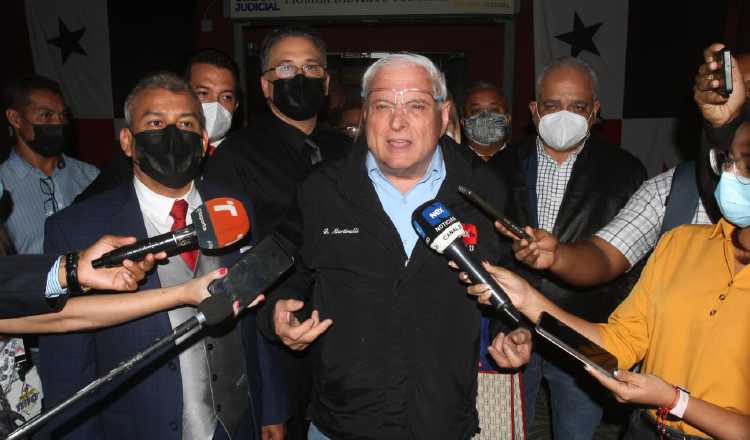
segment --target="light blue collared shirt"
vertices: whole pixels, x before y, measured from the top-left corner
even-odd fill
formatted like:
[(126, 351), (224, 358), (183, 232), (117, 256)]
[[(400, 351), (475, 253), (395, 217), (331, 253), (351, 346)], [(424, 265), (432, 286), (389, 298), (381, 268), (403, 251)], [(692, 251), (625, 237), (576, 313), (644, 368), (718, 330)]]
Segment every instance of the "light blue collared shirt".
[(406, 254), (409, 258), (419, 237), (413, 228), (411, 220), (413, 211), (422, 204), (435, 198), (446, 176), (445, 166), (440, 146), (438, 145), (425, 174), (409, 192), (403, 194), (386, 178), (378, 167), (377, 163), (372, 153), (368, 152), (366, 162), (367, 172), (384, 210), (394, 225), (401, 239)]
[[(14, 147), (7, 160), (0, 165), (0, 178), (13, 203), (13, 207), (5, 225), (18, 254), (39, 254), (43, 252), (44, 225), (46, 218), (54, 212), (50, 197), (44, 194), (41, 188), (41, 180), (47, 178), (45, 174), (20, 157)], [(58, 211), (71, 204), (76, 196), (82, 192), (98, 175), (98, 169), (94, 166), (63, 155), (65, 166), (54, 170), (50, 180), (54, 183), (54, 196)]]

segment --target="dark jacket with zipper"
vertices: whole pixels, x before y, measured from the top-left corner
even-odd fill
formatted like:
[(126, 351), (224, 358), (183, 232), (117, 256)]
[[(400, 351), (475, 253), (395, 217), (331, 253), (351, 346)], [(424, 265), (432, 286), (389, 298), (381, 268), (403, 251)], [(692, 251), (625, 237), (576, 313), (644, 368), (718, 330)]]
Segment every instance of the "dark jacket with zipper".
[[(611, 145), (592, 134), (574, 163), (571, 177), (567, 185), (552, 233), (564, 244), (589, 238), (610, 222), (647, 177), (645, 168), (638, 159), (624, 149)], [(607, 317), (628, 294), (639, 275), (639, 271), (631, 271), (607, 283), (594, 287), (581, 288), (569, 285), (547, 271), (535, 271), (516, 261), (515, 269), (558, 306), (580, 317), (595, 322), (606, 322)], [(520, 224), (538, 227), (537, 206), (537, 164), (536, 137), (532, 137), (517, 145), (500, 159), (509, 162), (501, 164), (490, 162), (491, 168), (504, 170), (510, 189), (509, 216)]]
[[(282, 298), (302, 299), (319, 311), (321, 320), (331, 318), (334, 324), (310, 346), (315, 364), (311, 417), (316, 426), (331, 439), (468, 439), (475, 433), (478, 425), (475, 406), (480, 309), (444, 258), (418, 242), (408, 259), (396, 229), (383, 209), (366, 171), (366, 146), (356, 145), (346, 158), (317, 169), (299, 186), (298, 201), (304, 236), (298, 272), (276, 291), (260, 314), (260, 329), (270, 337), (275, 337), (272, 318), (275, 302)], [(504, 184), (485, 169), (478, 160), (445, 138), (440, 141), (446, 168), (446, 177), (437, 196), (461, 222), (478, 226), (477, 251), (488, 257), (499, 255), (500, 240), (490, 221), (457, 193), (458, 184), (467, 185), (501, 208), (506, 204)], [(302, 296), (311, 283), (313, 287), (311, 297)]]

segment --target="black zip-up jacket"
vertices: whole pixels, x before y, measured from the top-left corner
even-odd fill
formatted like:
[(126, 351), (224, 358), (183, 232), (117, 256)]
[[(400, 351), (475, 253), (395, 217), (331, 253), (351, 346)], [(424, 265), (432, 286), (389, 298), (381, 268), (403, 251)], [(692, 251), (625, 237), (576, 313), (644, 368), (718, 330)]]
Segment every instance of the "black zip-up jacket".
[[(294, 276), (277, 289), (259, 315), (261, 329), (268, 337), (275, 338), (272, 315), (276, 301), (282, 298), (297, 298), (311, 303), (323, 319), (332, 318), (333, 324), (311, 347), (315, 367), (311, 416), (316, 426), (331, 439), (466, 439), (476, 432), (478, 424), (475, 407), (480, 309), (444, 258), (419, 242), (408, 260), (397, 231), (383, 209), (366, 171), (366, 147), (357, 144), (346, 158), (315, 170), (299, 188), (298, 205), (303, 225), (303, 241), (300, 266)], [(504, 184), (481, 165), (480, 161), (444, 137), (441, 142), (447, 174), (437, 196), (463, 223), (475, 224), (478, 229), (477, 251), (487, 256), (499, 255), (500, 238), (488, 219), (457, 193), (457, 185), (464, 184), (481, 193), (502, 210), (506, 199)], [(311, 282), (313, 286), (311, 297), (303, 296)]]

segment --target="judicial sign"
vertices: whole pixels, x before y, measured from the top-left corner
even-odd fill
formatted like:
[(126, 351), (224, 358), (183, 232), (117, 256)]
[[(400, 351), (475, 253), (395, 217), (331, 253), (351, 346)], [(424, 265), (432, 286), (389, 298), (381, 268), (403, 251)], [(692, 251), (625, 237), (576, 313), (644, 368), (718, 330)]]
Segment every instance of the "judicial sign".
[(278, 18), (311, 17), (332, 17), (351, 16), (349, 17), (423, 15), (510, 15), (518, 12), (517, 0), (231, 0), (230, 9), (231, 17), (237, 19)]

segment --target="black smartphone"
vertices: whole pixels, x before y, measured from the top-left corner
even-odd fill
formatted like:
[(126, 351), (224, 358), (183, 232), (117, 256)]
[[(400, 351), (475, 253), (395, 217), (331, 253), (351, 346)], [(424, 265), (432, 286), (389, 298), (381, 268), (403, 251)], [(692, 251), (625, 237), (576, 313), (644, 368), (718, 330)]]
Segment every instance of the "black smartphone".
[(714, 61), (718, 63), (719, 67), (714, 73), (716, 78), (720, 83), (716, 90), (721, 95), (727, 97), (733, 92), (733, 85), (731, 61), (731, 51), (725, 48), (714, 53)]
[(229, 295), (233, 300), (240, 300), (241, 307), (245, 307), (253, 302), (257, 296), (266, 291), (292, 266), (295, 258), (272, 236), (268, 236), (242, 255), (229, 269), (229, 273), (225, 277), (212, 281), (207, 288), (212, 295), (219, 294)]
[(596, 369), (611, 378), (615, 378), (614, 372), (617, 368), (617, 359), (610, 353), (584, 336), (574, 330), (561, 322), (553, 316), (543, 311), (535, 328), (537, 334), (582, 363)]
[(526, 232), (518, 225), (505, 215), (498, 209), (491, 205), (475, 192), (467, 187), (459, 184), (458, 191), (461, 194), (491, 217), (501, 222), (504, 227), (512, 232), (517, 238), (525, 240), (529, 242), (533, 242), (533, 237)]

